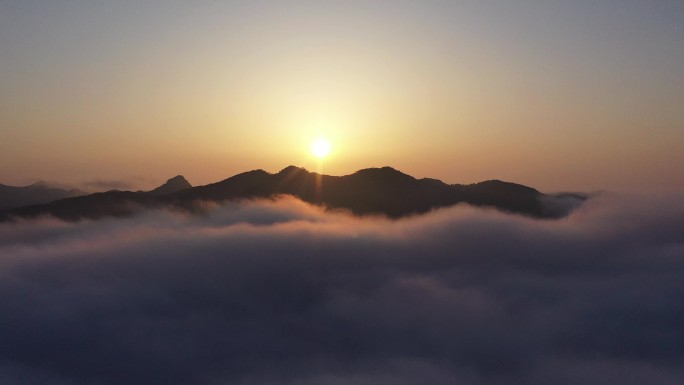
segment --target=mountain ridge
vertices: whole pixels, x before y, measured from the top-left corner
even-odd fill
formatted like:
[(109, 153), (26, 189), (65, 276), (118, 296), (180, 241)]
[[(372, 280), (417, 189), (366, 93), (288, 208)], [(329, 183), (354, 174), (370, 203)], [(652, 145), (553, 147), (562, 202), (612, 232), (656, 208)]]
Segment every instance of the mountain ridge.
[(149, 192), (112, 191), (59, 200), (46, 204), (24, 207), (0, 212), (0, 220), (51, 215), (64, 220), (95, 219), (108, 216), (117, 217), (132, 215), (142, 210), (160, 208), (176, 208), (186, 210), (196, 210), (200, 201), (220, 202), (249, 199), (270, 198), (280, 195), (292, 195), (304, 201), (329, 208), (346, 210), (356, 215), (382, 215), (392, 218), (396, 218), (425, 213), (431, 210), (460, 203), (493, 208), (507, 212), (545, 219), (562, 218), (587, 198), (578, 196), (572, 198), (579, 203), (567, 204), (570, 209), (564, 210), (562, 205), (555, 205), (552, 211), (545, 208), (554, 196), (544, 194), (533, 188), (515, 183), (496, 180), (489, 180), (468, 185), (456, 184), (447, 184), (440, 180), (429, 178), (418, 179), (388, 166), (377, 168), (367, 168), (348, 175), (334, 176), (311, 172), (303, 168), (291, 165), (274, 174), (260, 169), (243, 172), (214, 183), (192, 187), (182, 175), (171, 178), (163, 185)]
[(65, 198), (85, 195), (86, 193), (80, 190), (64, 188), (53, 186), (42, 180), (26, 186), (13, 186), (0, 184), (0, 210), (7, 210), (32, 205), (43, 204)]

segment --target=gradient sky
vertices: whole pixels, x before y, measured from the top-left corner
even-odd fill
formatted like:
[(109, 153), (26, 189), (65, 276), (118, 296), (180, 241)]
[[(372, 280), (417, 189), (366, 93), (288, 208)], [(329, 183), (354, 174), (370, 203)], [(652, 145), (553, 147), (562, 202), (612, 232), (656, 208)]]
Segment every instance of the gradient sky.
[(684, 4), (681, 0), (475, 1), (79, 1), (0, 0), (0, 183), (19, 185), (42, 179), (77, 185), (95, 180), (128, 180), (147, 188), (177, 174), (183, 174), (194, 184), (210, 183), (247, 170), (259, 168), (274, 172), (290, 164), (316, 169), (316, 163), (307, 150), (312, 140), (322, 135), (333, 141), (333, 154), (325, 161), (324, 172), (340, 176), (366, 167), (390, 165), (416, 177), (436, 177), (450, 183), (467, 183), (496, 178), (526, 184), (544, 191), (605, 189), (627, 191), (684, 190)]

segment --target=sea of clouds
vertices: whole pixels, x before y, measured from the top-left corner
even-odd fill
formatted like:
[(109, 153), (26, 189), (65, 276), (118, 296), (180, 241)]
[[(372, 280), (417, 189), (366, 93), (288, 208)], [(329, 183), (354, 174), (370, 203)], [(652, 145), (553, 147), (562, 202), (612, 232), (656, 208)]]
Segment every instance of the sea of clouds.
[(129, 218), (69, 223), (47, 218), (0, 224), (0, 384), (108, 385), (113, 384), (304, 385), (505, 384), (683, 384), (684, 380), (684, 208), (682, 197), (628, 197), (605, 194), (594, 197), (564, 220), (539, 220), (461, 205), (395, 221), (376, 217), (361, 218), (323, 210), (292, 198), (205, 206), (200, 214), (153, 210)]

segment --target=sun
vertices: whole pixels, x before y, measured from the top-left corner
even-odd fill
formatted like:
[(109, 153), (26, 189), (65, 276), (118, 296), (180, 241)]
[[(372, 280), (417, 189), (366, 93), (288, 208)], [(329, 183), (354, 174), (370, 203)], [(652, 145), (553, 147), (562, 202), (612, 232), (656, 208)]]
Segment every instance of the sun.
[(325, 157), (329, 154), (331, 150), (331, 146), (329, 141), (324, 138), (319, 138), (312, 143), (311, 148), (311, 153), (317, 158), (321, 159)]

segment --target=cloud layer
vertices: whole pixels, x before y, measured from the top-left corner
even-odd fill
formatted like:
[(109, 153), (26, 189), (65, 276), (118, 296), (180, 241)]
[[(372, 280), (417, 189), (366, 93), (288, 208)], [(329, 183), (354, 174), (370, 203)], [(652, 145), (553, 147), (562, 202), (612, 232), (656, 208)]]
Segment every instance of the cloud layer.
[(598, 196), (561, 221), (540, 221), (462, 205), (396, 221), (326, 212), (291, 198), (207, 207), (202, 216), (165, 211), (148, 212), (129, 219), (68, 223), (47, 219), (0, 225), (0, 384), (274, 384), (606, 384), (681, 384), (684, 376), (684, 210), (678, 198), (648, 200)]

